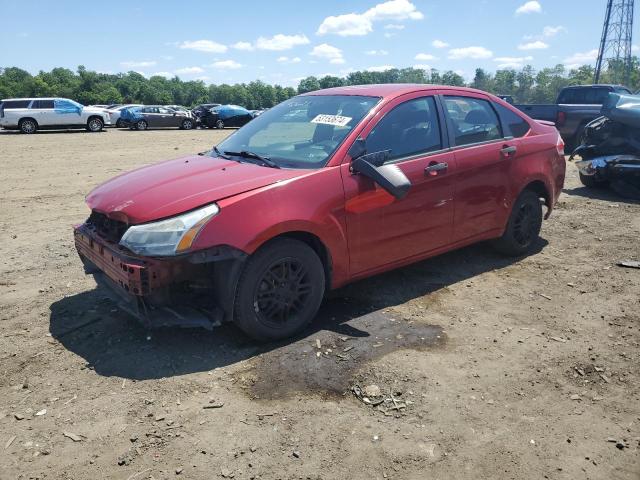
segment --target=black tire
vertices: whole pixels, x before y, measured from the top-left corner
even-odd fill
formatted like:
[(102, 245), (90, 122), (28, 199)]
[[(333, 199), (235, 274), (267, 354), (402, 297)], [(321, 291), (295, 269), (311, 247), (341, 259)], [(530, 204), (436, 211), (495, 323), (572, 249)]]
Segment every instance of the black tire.
[(124, 126), (123, 122), (121, 121), (123, 120), (118, 119), (116, 122), (116, 128), (123, 128)]
[(224, 129), (225, 127), (224, 121), (219, 119), (219, 120), (216, 121), (215, 126), (218, 129)]
[(190, 119), (186, 119), (182, 121), (180, 128), (185, 130), (189, 130), (193, 128), (193, 121)]
[(19, 121), (19, 127), (20, 131), (24, 134), (31, 134), (36, 133), (38, 129), (38, 125), (36, 121), (35, 120), (30, 118), (26, 118)]
[(593, 176), (585, 175), (580, 172), (579, 171), (579, 176), (581, 183), (585, 186), (589, 188), (594, 188), (602, 185), (603, 182), (598, 180)]
[(241, 330), (257, 341), (264, 342), (287, 338), (303, 330), (312, 320), (316, 314), (323, 299), (325, 287), (325, 274), (322, 262), (314, 250), (302, 242), (291, 239), (281, 239), (268, 244), (260, 249), (249, 258), (240, 277), (236, 292), (234, 311), (234, 321)]
[(88, 119), (87, 123), (86, 130), (94, 133), (102, 131), (104, 124), (103, 120), (98, 117), (92, 117)]
[(143, 130), (141, 131), (147, 130), (148, 126), (148, 123), (144, 120), (139, 120), (139, 121), (135, 123), (135, 129), (138, 130)]
[(496, 250), (501, 253), (508, 256), (519, 256), (524, 254), (531, 250), (538, 240), (541, 228), (543, 216), (542, 205), (538, 194), (531, 190), (524, 190), (515, 201), (505, 231), (502, 236), (494, 241), (493, 245)]

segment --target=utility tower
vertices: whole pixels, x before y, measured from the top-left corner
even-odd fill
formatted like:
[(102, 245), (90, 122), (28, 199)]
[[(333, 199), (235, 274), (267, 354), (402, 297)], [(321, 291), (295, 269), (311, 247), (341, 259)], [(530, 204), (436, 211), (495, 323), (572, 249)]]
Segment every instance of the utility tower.
[(612, 82), (628, 84), (632, 67), (631, 60), (634, 7), (634, 0), (607, 0), (607, 5), (604, 24), (595, 73), (595, 84), (599, 83), (603, 69), (608, 65), (613, 72)]

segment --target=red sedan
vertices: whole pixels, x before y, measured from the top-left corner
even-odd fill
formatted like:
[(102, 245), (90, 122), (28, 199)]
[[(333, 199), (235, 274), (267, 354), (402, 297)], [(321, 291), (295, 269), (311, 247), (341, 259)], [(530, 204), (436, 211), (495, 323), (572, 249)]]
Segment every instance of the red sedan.
[(472, 89), (425, 85), (394, 84), (333, 88), (294, 97), (265, 112), (208, 152), (145, 167), (112, 179), (92, 191), (86, 199), (92, 213), (85, 223), (75, 227), (75, 243), (86, 270), (117, 294), (120, 304), (150, 327), (160, 325), (211, 326), (230, 321), (257, 340), (281, 339), (299, 332), (313, 319), (327, 290), (480, 241), (490, 240), (501, 253), (518, 256), (527, 253), (538, 240), (545, 204), (548, 217), (562, 189), (565, 175), (564, 144), (553, 125), (534, 121), (495, 96)]

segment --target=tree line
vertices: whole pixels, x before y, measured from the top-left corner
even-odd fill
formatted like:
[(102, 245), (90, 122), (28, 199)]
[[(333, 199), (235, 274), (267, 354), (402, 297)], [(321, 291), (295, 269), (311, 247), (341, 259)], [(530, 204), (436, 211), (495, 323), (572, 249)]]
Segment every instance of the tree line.
[[(458, 73), (451, 71), (425, 70), (413, 68), (391, 69), (384, 71), (358, 71), (350, 73), (345, 77), (329, 76), (320, 77), (310, 76), (300, 80), (297, 88), (270, 85), (258, 80), (249, 83), (209, 85), (200, 80), (184, 81), (177, 77), (152, 76), (148, 78), (136, 72), (109, 74), (88, 70), (83, 66), (79, 66), (76, 72), (65, 68), (55, 68), (48, 72), (42, 71), (35, 75), (16, 67), (0, 68), (0, 98), (58, 96), (72, 99), (86, 105), (95, 104), (130, 103), (157, 104), (177, 104), (191, 107), (203, 103), (238, 104), (250, 109), (269, 108), (299, 93), (304, 93), (320, 89), (340, 86), (381, 83), (410, 83), (467, 86), (501, 95), (511, 95), (517, 103), (553, 103), (560, 89), (566, 86), (593, 83), (594, 68), (586, 65), (568, 70), (562, 63), (554, 66), (536, 71), (531, 65), (518, 69), (503, 69), (492, 73), (480, 68), (476, 69), (473, 80), (469, 83)], [(640, 61), (634, 56), (632, 73), (629, 86), (634, 92), (640, 88)], [(601, 83), (614, 83), (619, 66), (611, 65), (601, 78)]]

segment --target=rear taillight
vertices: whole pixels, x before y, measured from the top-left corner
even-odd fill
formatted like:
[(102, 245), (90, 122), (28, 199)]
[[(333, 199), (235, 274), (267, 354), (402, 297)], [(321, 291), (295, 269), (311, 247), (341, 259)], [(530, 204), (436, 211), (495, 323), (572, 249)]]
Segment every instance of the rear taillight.
[(565, 154), (564, 150), (565, 146), (565, 144), (561, 136), (558, 134), (557, 142), (556, 145), (557, 151), (560, 156), (564, 156)]
[(559, 111), (557, 114), (556, 121), (556, 125), (560, 126), (565, 124), (566, 118), (566, 113), (562, 111)]

